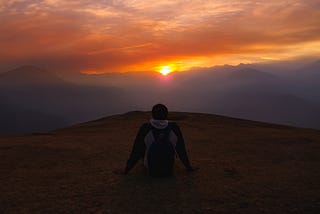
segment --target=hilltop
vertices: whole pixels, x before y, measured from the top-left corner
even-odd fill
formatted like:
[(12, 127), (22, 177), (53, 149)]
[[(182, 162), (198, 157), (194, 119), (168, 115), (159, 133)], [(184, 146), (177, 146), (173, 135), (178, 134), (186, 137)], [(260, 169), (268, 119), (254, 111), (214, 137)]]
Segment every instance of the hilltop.
[(180, 161), (176, 161), (175, 178), (154, 179), (147, 176), (140, 162), (128, 176), (120, 176), (112, 173), (113, 169), (123, 166), (128, 157), (136, 132), (141, 124), (149, 119), (150, 112), (130, 112), (125, 114), (112, 116), (47, 133), (36, 133), (28, 135), (0, 136), (0, 213), (231, 213), (280, 213), (317, 213), (320, 209), (320, 155), (320, 131), (264, 123), (206, 114), (175, 112), (170, 114), (169, 118), (176, 121), (180, 125), (184, 135), (191, 162), (201, 169), (193, 174), (185, 171)]

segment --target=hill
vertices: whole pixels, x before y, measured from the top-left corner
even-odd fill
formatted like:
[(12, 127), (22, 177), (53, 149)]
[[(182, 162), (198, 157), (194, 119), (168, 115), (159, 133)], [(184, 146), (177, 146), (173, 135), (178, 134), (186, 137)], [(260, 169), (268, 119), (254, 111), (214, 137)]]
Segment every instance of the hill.
[(233, 213), (300, 213), (317, 213), (320, 209), (320, 170), (320, 131), (283, 126), (206, 114), (186, 113), (171, 113), (169, 117), (180, 125), (184, 135), (191, 162), (201, 169), (191, 174), (185, 171), (180, 161), (176, 161), (174, 178), (156, 179), (148, 177), (140, 162), (128, 176), (120, 176), (112, 173), (113, 169), (123, 166), (129, 154), (136, 132), (141, 124), (149, 119), (150, 112), (130, 112), (126, 114), (108, 117), (43, 134), (8, 136), (0, 136), (0, 213)]

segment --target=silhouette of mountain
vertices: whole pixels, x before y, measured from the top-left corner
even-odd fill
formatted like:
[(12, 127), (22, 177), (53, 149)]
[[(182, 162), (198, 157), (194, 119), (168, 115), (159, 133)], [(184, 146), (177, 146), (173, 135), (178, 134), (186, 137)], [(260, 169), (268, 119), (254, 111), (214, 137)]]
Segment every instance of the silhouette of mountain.
[(319, 85), (320, 79), (320, 60), (313, 62), (303, 66), (297, 69), (292, 70), (291, 73), (287, 72), (286, 77), (290, 82), (286, 85), (289, 85), (291, 90), (296, 94), (299, 96), (303, 97), (320, 105), (320, 83)]
[(232, 79), (239, 81), (258, 81), (275, 80), (277, 77), (271, 74), (257, 70), (258, 69), (248, 68), (243, 68), (238, 70), (230, 72), (229, 78)]
[[(172, 109), (178, 110), (211, 113), (215, 113), (243, 118), (312, 128), (320, 128), (320, 93), (320, 86), (317, 80), (319, 62), (304, 63), (303, 69), (297, 69), (291, 73), (287, 70), (281, 75), (274, 71), (267, 71), (271, 66), (259, 66), (244, 64), (237, 66), (218, 66), (211, 68), (194, 69), (186, 72), (177, 72), (165, 77), (154, 73), (146, 75), (146, 73), (118, 73), (94, 75), (78, 74), (74, 79), (70, 77), (68, 80), (62, 79), (53, 74), (31, 66), (22, 67), (0, 75), (0, 96), (9, 100), (12, 106), (58, 116), (63, 118), (70, 123), (76, 123), (93, 119), (106, 115), (116, 114), (135, 109), (149, 109), (154, 103), (161, 102), (165, 103)], [(300, 78), (301, 72), (308, 73), (305, 78)]]
[(320, 128), (320, 120), (319, 122), (320, 115), (319, 106), (315, 103), (311, 103), (297, 96), (270, 92), (244, 91), (231, 91), (233, 92), (228, 92), (217, 98), (208, 102), (208, 108), (219, 114), (242, 118), (253, 120), (282, 124), (313, 128)]
[(58, 128), (64, 127), (68, 123), (62, 118), (57, 116), (51, 115), (37, 111), (22, 108), (17, 106), (11, 105), (8, 101), (3, 98), (0, 98), (0, 134), (15, 134), (20, 133), (18, 134), (37, 132), (46, 132)]
[(303, 67), (303, 68), (298, 69), (298, 71), (297, 71), (300, 75), (300, 77), (304, 77), (305, 76), (314, 78), (315, 77), (320, 78), (320, 60), (317, 61), (312, 63)]
[[(54, 115), (63, 118), (65, 122), (64, 126), (70, 124), (97, 118), (103, 115), (108, 115), (122, 112), (129, 107), (128, 102), (129, 98), (124, 98), (124, 92), (120, 89), (113, 87), (106, 87), (90, 86), (71, 83), (63, 80), (53, 74), (32, 66), (24, 66), (0, 75), (0, 97), (10, 102), (10, 108), (15, 109), (20, 112), (25, 112), (32, 111), (32, 117), (34, 121), (37, 112), (40, 120), (45, 115)], [(37, 129), (41, 129), (38, 123), (31, 123), (35, 126), (29, 126), (30, 130)], [(50, 127), (55, 128), (62, 127), (54, 122)], [(23, 130), (17, 126), (17, 130)], [(22, 120), (19, 120), (21, 123), (22, 126)]]
[(226, 82), (224, 88), (227, 90), (237, 92), (241, 91), (242, 92), (246, 91), (250, 94), (253, 90), (256, 93), (260, 92), (263, 93), (268, 93), (272, 92), (277, 93), (289, 93), (283, 90), (282, 81), (280, 78), (274, 75), (264, 72), (251, 68), (241, 68), (241, 69), (233, 71), (222, 81)]
[(0, 85), (5, 85), (14, 87), (31, 85), (35, 87), (35, 86), (42, 85), (49, 85), (62, 84), (65, 82), (64, 81), (52, 73), (37, 67), (29, 65), (25, 66), (22, 66), (4, 73), (0, 73)]
[[(254, 120), (306, 127), (313, 128), (320, 128), (320, 105), (315, 100), (309, 99), (302, 93), (297, 93), (304, 89), (299, 88), (295, 91), (296, 86), (288, 80), (281, 77), (251, 68), (245, 68), (243, 64), (240, 68), (227, 66), (213, 68), (212, 70), (199, 71), (199, 76), (195, 72), (178, 84), (175, 84), (175, 88), (162, 96), (166, 98), (165, 102), (177, 109), (186, 111), (190, 110), (200, 112), (213, 113)], [(303, 87), (307, 87), (308, 83), (297, 85)]]
[(317, 213), (320, 209), (319, 199), (320, 131), (290, 127), (237, 119), (215, 115), (171, 112), (169, 118), (177, 121), (183, 133), (192, 165), (200, 167), (199, 172), (187, 173), (180, 161), (175, 160), (175, 174), (174, 178), (154, 179), (149, 177), (141, 163), (138, 163), (128, 176), (113, 175), (112, 170), (119, 167), (123, 167), (129, 155), (139, 125), (149, 120), (150, 112), (130, 112), (126, 114), (107, 117), (41, 135), (37, 134), (21, 136), (0, 137), (0, 176), (1, 182), (0, 213), (153, 213), (262, 213), (282, 214), (290, 212), (302, 214)]

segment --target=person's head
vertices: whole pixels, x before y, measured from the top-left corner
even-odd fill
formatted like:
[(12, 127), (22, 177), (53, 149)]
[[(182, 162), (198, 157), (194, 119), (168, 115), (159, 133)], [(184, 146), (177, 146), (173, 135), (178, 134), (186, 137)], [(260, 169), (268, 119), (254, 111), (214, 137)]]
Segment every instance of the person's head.
[(162, 104), (157, 104), (153, 106), (152, 111), (152, 118), (156, 120), (166, 120), (168, 115), (168, 110), (166, 106)]

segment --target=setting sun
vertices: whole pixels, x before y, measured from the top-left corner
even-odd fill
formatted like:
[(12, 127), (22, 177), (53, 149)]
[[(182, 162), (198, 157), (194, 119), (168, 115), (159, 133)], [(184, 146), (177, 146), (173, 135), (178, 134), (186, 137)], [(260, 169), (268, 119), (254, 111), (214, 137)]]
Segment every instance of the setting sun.
[(174, 70), (170, 67), (172, 66), (162, 66), (160, 70), (159, 71), (161, 74), (165, 76), (172, 72)]

